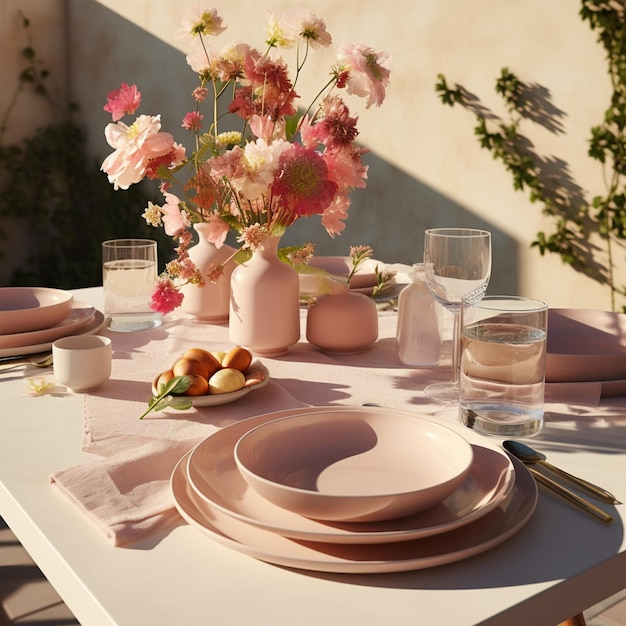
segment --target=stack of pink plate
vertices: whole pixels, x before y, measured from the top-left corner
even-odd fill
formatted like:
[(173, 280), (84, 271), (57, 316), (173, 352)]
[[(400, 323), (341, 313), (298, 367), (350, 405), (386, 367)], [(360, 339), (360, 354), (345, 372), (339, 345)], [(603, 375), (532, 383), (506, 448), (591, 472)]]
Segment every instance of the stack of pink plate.
[(104, 324), (104, 315), (89, 304), (75, 300), (70, 292), (58, 289), (38, 287), (1, 287), (0, 292), (0, 357), (7, 357), (33, 354), (51, 349), (52, 342), (64, 336), (93, 333), (97, 332)]
[[(416, 570), (458, 561), (485, 551), (507, 540), (527, 523), (537, 504), (537, 486), (524, 466), (491, 441), (462, 426), (397, 410), (374, 407), (316, 407), (282, 411), (258, 416), (230, 425), (208, 436), (180, 461), (171, 476), (171, 490), (177, 510), (189, 524), (219, 543), (265, 562), (307, 570), (340, 573), (374, 573)], [(408, 509), (375, 506), (376, 514), (341, 507), (347, 501), (368, 501), (381, 492), (389, 491), (394, 482), (403, 486), (396, 491), (414, 498)], [(434, 468), (442, 451), (436, 440), (442, 437), (464, 460), (447, 457), (441, 462), (456, 479), (427, 504), (420, 497), (447, 482), (440, 470), (433, 469), (434, 481), (419, 466), (421, 460)], [(297, 512), (303, 503), (295, 496), (336, 498), (336, 505)], [(383, 469), (381, 463), (390, 463), (389, 447), (393, 445), (388, 430), (398, 443), (397, 465)], [(385, 483), (379, 475), (387, 471), (394, 477)], [(288, 497), (283, 500), (276, 500), (275, 487)], [(413, 461), (405, 451), (414, 445)], [(415, 480), (413, 475), (412, 463), (421, 477)], [(267, 464), (272, 457), (285, 462)]]
[(626, 315), (618, 313), (591, 309), (549, 309), (546, 368), (546, 382), (601, 383), (603, 397), (626, 395)]

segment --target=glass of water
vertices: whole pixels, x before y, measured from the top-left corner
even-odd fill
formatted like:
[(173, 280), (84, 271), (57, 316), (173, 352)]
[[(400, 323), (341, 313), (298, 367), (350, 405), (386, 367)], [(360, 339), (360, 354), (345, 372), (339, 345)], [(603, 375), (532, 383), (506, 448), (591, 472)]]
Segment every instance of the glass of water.
[(161, 315), (150, 308), (151, 297), (157, 275), (157, 245), (155, 241), (143, 239), (116, 239), (102, 242), (104, 302), (104, 315), (112, 320), (109, 327), (112, 331), (130, 332), (152, 328), (161, 324)]
[(543, 414), (548, 306), (544, 301), (514, 296), (489, 296), (476, 303), (463, 302), (460, 377), (460, 419), (463, 424), (484, 434), (505, 437), (527, 437), (537, 434), (543, 428)]

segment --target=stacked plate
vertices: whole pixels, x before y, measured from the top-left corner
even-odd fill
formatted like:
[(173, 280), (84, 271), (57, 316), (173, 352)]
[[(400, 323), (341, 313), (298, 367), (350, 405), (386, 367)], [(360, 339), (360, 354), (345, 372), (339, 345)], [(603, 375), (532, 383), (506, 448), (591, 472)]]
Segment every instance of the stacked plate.
[[(176, 507), (185, 520), (202, 533), (228, 547), (267, 562), (308, 570), (339, 573), (373, 573), (415, 570), (457, 561), (484, 552), (511, 537), (530, 519), (537, 502), (537, 487), (526, 469), (494, 443), (461, 426), (420, 417), (408, 412), (374, 407), (319, 407), (269, 413), (230, 425), (204, 439), (179, 462), (171, 477), (171, 489)], [(414, 498), (404, 509), (378, 504), (366, 512), (340, 507), (384, 497), (391, 501)], [(318, 499), (334, 499), (334, 506), (303, 510), (302, 494)], [(421, 496), (439, 491), (432, 501), (425, 503)], [(456, 451), (452, 457), (442, 449), (451, 443)], [(277, 504), (276, 491), (289, 496)], [(405, 453), (413, 445), (413, 456)], [(395, 440), (398, 454), (392, 453)]]
[(55, 340), (68, 335), (93, 333), (98, 331), (104, 323), (104, 316), (91, 305), (75, 300), (70, 292), (62, 290), (38, 287), (1, 287), (0, 292), (0, 358), (33, 354), (51, 349), (51, 345)]
[(546, 366), (546, 382), (602, 382), (602, 396), (618, 396), (626, 393), (626, 315), (613, 312), (589, 309), (549, 309)]

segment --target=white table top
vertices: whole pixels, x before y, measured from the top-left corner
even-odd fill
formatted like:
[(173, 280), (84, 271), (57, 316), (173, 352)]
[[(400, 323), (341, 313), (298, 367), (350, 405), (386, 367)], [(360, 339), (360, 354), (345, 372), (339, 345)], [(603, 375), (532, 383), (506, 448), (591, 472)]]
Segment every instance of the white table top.
[[(30, 397), (24, 394), (23, 371), (0, 373), (2, 412), (0, 419), (0, 513), (82, 624), (188, 624), (209, 622), (223, 624), (357, 624), (361, 626), (392, 624), (474, 624), (505, 625), (528, 623), (556, 624), (626, 587), (625, 505), (609, 507), (616, 521), (606, 526), (541, 490), (538, 507), (530, 522), (509, 541), (485, 553), (451, 565), (407, 573), (371, 575), (340, 575), (297, 571), (264, 563), (211, 541), (183, 522), (168, 531), (123, 548), (111, 547), (79, 512), (49, 486), (50, 473), (93, 460), (93, 456), (82, 451), (82, 395)], [(619, 417), (601, 418), (601, 407), (590, 407), (585, 416), (549, 415), (543, 432), (533, 441), (555, 464), (599, 484), (626, 501), (626, 418)], [(277, 370), (296, 378), (307, 364), (287, 357), (275, 363)], [(81, 299), (101, 304), (98, 289), (77, 291)], [(404, 401), (395, 408), (416, 409)], [(626, 399), (611, 399), (612, 404), (626, 404)], [(350, 394), (337, 404), (352, 403)], [(364, 390), (352, 396), (362, 402)], [(389, 384), (396, 372), (380, 384)]]

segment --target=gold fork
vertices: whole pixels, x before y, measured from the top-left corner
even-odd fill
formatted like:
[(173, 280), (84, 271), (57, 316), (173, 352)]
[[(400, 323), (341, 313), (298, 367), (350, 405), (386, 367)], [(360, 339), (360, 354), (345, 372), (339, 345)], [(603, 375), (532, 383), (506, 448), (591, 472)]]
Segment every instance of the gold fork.
[(53, 357), (51, 353), (47, 353), (39, 358), (25, 359), (4, 363), (0, 363), (0, 372), (8, 371), (16, 368), (30, 365), (39, 368), (47, 368), (51, 366), (53, 362)]

